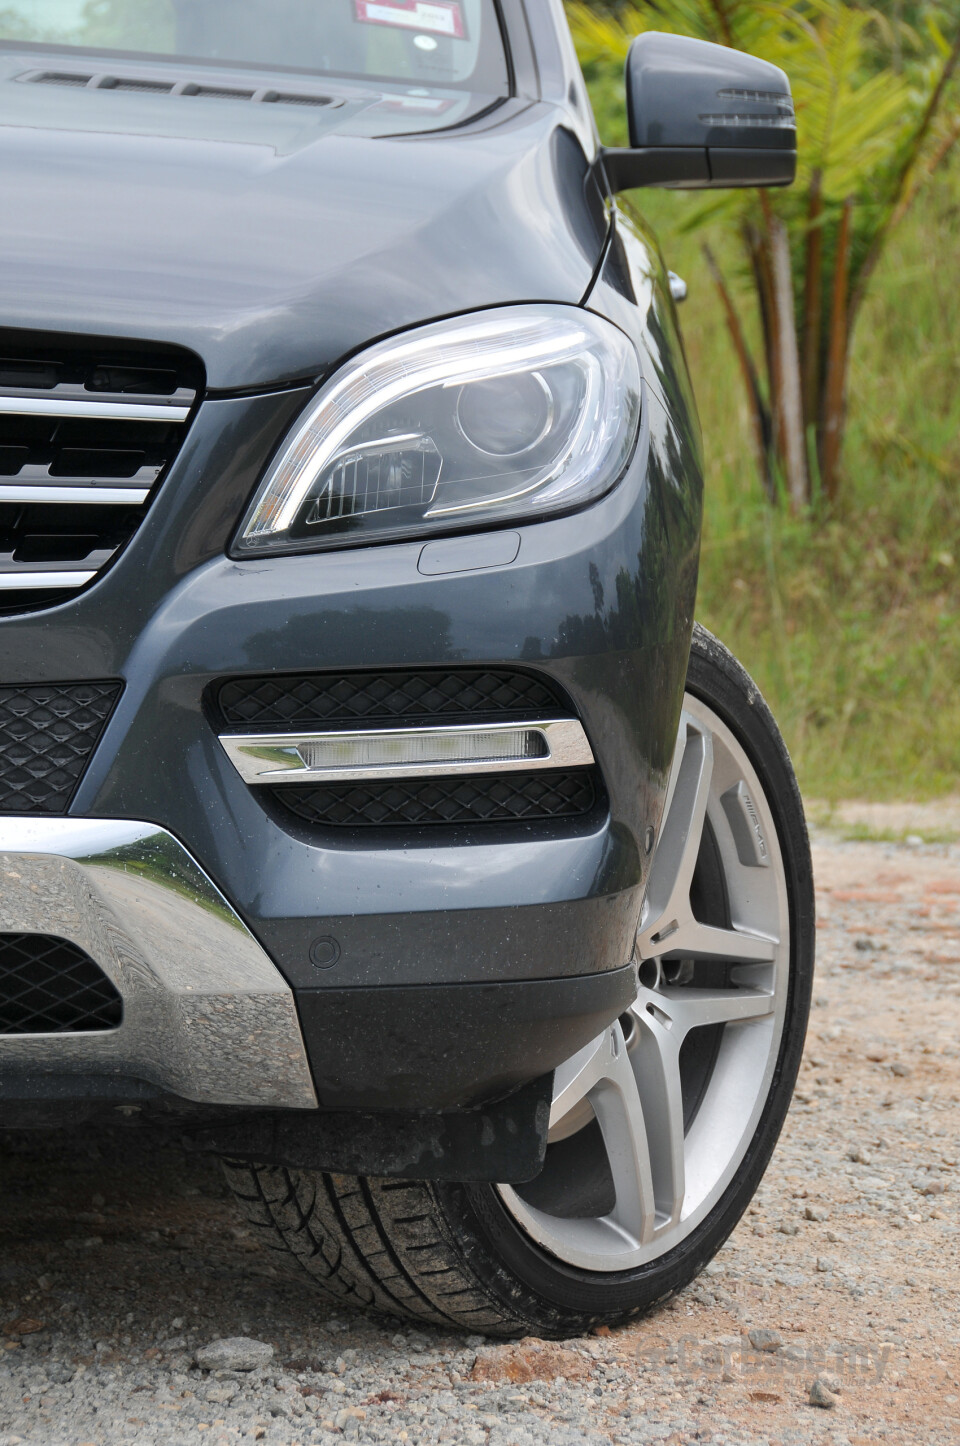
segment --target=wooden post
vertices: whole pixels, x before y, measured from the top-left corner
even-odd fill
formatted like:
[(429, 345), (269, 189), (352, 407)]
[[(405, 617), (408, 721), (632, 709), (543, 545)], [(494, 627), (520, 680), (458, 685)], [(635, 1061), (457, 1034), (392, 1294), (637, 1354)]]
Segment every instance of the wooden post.
[(781, 432), (784, 469), (791, 508), (795, 514), (803, 510), (810, 500), (805, 442), (799, 356), (794, 306), (790, 250), (787, 229), (779, 217), (772, 217), (770, 231), (771, 255), (776, 318), (776, 336), (778, 351), (778, 378), (780, 389), (778, 416)]

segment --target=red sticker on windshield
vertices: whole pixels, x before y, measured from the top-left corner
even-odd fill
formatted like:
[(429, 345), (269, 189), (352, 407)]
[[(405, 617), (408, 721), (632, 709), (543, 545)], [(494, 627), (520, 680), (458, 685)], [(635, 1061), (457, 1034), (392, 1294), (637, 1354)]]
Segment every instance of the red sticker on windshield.
[(362, 23), (399, 27), (452, 38), (464, 38), (465, 32), (460, 0), (355, 0), (355, 18)]

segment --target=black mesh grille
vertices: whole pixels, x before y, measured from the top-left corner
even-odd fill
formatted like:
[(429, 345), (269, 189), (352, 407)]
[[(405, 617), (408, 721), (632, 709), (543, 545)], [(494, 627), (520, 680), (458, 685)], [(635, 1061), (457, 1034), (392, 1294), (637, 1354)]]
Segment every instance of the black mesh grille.
[(225, 724), (253, 728), (307, 727), (371, 721), (448, 719), (452, 717), (513, 716), (570, 712), (570, 706), (542, 677), (510, 670), (466, 668), (451, 670), (437, 670), (270, 676), (234, 678), (221, 684), (216, 701)]
[(36, 934), (4, 933), (0, 935), (0, 1035), (78, 1032), (118, 1028), (122, 1020), (122, 1000), (114, 985), (92, 959), (76, 945), (54, 936)]
[[(183, 440), (188, 423), (185, 417), (203, 386), (202, 368), (189, 354), (170, 348), (0, 329), (0, 615), (28, 611), (67, 600), (105, 568), (135, 532)], [(91, 410), (107, 411), (107, 416), (89, 416)]]
[(568, 819), (588, 813), (596, 804), (598, 793), (594, 770), (589, 769), (426, 779), (276, 787), (270, 792), (282, 807), (309, 824), (345, 827), (368, 827), (490, 823)]
[(0, 687), (0, 813), (53, 814), (65, 812), (122, 688), (120, 682), (37, 684)]

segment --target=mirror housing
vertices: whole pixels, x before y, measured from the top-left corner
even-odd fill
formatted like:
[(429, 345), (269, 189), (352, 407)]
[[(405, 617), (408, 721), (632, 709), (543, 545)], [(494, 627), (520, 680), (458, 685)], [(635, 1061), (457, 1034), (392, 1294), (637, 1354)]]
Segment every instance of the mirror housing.
[(603, 148), (602, 157), (611, 192), (645, 186), (691, 189), (790, 185), (796, 172), (796, 122), (789, 80), (779, 67), (740, 51), (691, 38), (647, 31), (632, 41), (625, 66), (630, 149)]

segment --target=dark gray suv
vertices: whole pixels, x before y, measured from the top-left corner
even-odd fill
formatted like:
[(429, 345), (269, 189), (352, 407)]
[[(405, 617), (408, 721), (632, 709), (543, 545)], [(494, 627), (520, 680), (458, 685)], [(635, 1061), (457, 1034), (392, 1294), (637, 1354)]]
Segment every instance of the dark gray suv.
[(758, 1185), (788, 1107), (805, 1031), (813, 964), (811, 867), (801, 805), (784, 745), (756, 687), (720, 643), (694, 624), (702, 484), (700, 437), (668, 275), (651, 234), (615, 206), (623, 188), (789, 184), (796, 167), (789, 82), (776, 67), (720, 47), (658, 34), (636, 40), (626, 70), (631, 147), (601, 149), (559, 0), (109, 0), (5, 1), (0, 13), (3, 188), (0, 247), (0, 1124), (14, 1128), (103, 1120), (172, 1123), (192, 1147), (219, 1155), (247, 1218), (336, 1300), (487, 1332), (563, 1334), (634, 1314), (683, 1286), (723, 1243)]

